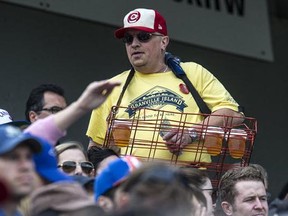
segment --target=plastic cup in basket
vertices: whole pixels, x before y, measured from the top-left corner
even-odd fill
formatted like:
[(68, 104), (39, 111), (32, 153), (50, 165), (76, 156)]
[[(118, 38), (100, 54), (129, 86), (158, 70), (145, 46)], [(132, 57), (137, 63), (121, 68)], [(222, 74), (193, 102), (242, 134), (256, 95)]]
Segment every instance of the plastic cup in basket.
[(236, 158), (234, 159), (242, 158), (245, 152), (245, 148), (247, 136), (247, 133), (242, 129), (231, 129), (231, 132), (226, 135), (230, 136), (228, 138), (228, 146), (229, 152), (231, 157)]
[(208, 153), (212, 156), (216, 156), (220, 154), (221, 152), (222, 145), (222, 141), (224, 136), (224, 132), (222, 128), (218, 127), (209, 126), (208, 128), (203, 131), (204, 145), (206, 148)]
[(121, 147), (125, 147), (129, 145), (130, 138), (131, 134), (131, 122), (122, 120), (115, 120), (112, 129), (112, 133), (114, 141), (116, 146)]

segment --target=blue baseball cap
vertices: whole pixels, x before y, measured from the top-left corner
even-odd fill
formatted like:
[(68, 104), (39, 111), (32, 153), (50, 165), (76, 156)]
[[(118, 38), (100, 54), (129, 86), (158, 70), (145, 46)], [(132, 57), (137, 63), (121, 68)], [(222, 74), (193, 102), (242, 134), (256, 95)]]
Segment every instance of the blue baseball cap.
[(33, 135), (23, 133), (19, 128), (11, 125), (3, 124), (5, 125), (0, 125), (0, 155), (2, 155), (12, 150), (16, 147), (20, 145), (25, 144), (31, 148), (32, 152), (36, 153), (41, 151), (41, 142), (37, 137), (31, 136)]
[(106, 192), (122, 183), (129, 175), (131, 172), (138, 168), (141, 164), (141, 163), (136, 157), (130, 156), (126, 156), (122, 158), (118, 158), (113, 161), (97, 176), (96, 175), (94, 186), (94, 190), (95, 200), (97, 201), (99, 197), (100, 196), (104, 194)]
[(62, 181), (73, 181), (72, 177), (69, 176), (63, 172), (58, 169), (57, 164), (57, 159), (55, 151), (52, 145), (45, 140), (41, 139), (42, 140), (41, 144), (42, 148), (41, 152), (34, 154), (33, 158), (34, 160), (36, 172), (43, 178), (48, 181), (52, 183)]

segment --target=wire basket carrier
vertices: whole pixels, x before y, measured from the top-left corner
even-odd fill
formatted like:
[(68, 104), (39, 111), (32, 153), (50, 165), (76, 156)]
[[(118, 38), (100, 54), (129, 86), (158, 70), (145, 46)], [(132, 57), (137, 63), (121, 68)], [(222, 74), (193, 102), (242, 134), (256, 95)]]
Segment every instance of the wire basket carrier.
[[(235, 166), (248, 166), (253, 149), (255, 138), (257, 131), (257, 122), (255, 118), (245, 117), (243, 123), (236, 125), (231, 125), (236, 117), (221, 115), (213, 115), (219, 117), (223, 123), (222, 126), (211, 125), (210, 119), (212, 115), (189, 113), (174, 112), (148, 108), (135, 109), (134, 115), (130, 118), (125, 118), (117, 117), (119, 113), (125, 113), (126, 107), (120, 107), (113, 106), (107, 120), (107, 125), (108, 129), (106, 133), (104, 144), (105, 147), (110, 147), (115, 145), (121, 148), (121, 155), (133, 155), (144, 161), (163, 161), (172, 165), (181, 166), (189, 166), (201, 169), (206, 170), (212, 182), (213, 187), (216, 188), (223, 173)], [(162, 137), (171, 130), (177, 130), (179, 135), (180, 143), (185, 134), (195, 138), (193, 143), (189, 144), (183, 149), (177, 148), (174, 143), (165, 142)], [(206, 119), (198, 123), (193, 123), (192, 119)], [(173, 150), (170, 149), (173, 144), (174, 146)]]

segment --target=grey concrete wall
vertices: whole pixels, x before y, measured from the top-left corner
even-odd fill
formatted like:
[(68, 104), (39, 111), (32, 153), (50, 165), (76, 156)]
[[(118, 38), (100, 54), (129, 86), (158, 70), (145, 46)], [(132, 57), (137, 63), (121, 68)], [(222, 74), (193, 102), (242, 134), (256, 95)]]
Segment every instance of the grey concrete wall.
[[(43, 12), (8, 4), (0, 3), (0, 71), (1, 81), (0, 90), (1, 94), (0, 101), (0, 107), (6, 109), (17, 119), (23, 119), (26, 99), (31, 89), (41, 83), (55, 83), (61, 85), (66, 91), (67, 97), (70, 103), (77, 98), (89, 82), (108, 78), (127, 68), (129, 64), (126, 58), (124, 47), (121, 42), (113, 38), (114, 27), (99, 24)], [(252, 162), (258, 163), (264, 166), (269, 174), (270, 190), (273, 196), (277, 195), (281, 187), (288, 179), (288, 159), (287, 155), (288, 149), (288, 144), (286, 136), (287, 118), (286, 107), (288, 103), (286, 95), (287, 91), (288, 65), (286, 54), (288, 46), (288, 21), (272, 19), (271, 24), (275, 61), (271, 63), (237, 56), (171, 41), (168, 51), (178, 55), (185, 61), (194, 61), (203, 65), (218, 77), (238, 102), (246, 108), (246, 115), (257, 118), (259, 127), (252, 158)], [(82, 141), (85, 145), (88, 141), (85, 134), (89, 118), (88, 114), (70, 129), (66, 139), (73, 139)]]

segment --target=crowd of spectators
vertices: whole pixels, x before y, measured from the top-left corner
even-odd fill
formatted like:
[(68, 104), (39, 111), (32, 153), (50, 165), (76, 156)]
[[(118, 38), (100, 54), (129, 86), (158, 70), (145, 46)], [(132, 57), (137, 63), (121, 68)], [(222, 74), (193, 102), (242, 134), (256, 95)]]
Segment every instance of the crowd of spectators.
[[(269, 202), (268, 172), (259, 164), (233, 164), (220, 176), (216, 188), (208, 174), (209, 166), (192, 167), (188, 165), (167, 163), (167, 155), (179, 158), (197, 158), (196, 154), (191, 153), (184, 155), (183, 151), (195, 142), (200, 143), (199, 133), (200, 127), (184, 131), (173, 128), (169, 131), (167, 126), (161, 133), (161, 138), (166, 144), (166, 148), (153, 152), (159, 160), (144, 160), (135, 153), (123, 155), (120, 148), (115, 148), (116, 139), (107, 146), (103, 145), (107, 127), (106, 121), (111, 105), (122, 100), (129, 107), (136, 97), (136, 93), (151, 95), (155, 93), (173, 94), (177, 91), (185, 96), (189, 111), (203, 112), (196, 101), (191, 100), (190, 89), (181, 82), (175, 75), (174, 67), (181, 68), (178, 59), (172, 58), (174, 64), (164, 61), (169, 40), (165, 19), (155, 10), (141, 8), (130, 12), (124, 17), (124, 27), (117, 30), (115, 36), (124, 41), (129, 60), (133, 68), (109, 80), (90, 83), (77, 100), (68, 105), (62, 88), (53, 84), (44, 84), (32, 89), (27, 101), (25, 113), (26, 121), (15, 121), (6, 110), (0, 109), (0, 216), (121, 216), (220, 216), (224, 215), (241, 216), (251, 216), (260, 215), (265, 216), (288, 215), (288, 185), (284, 186), (279, 197)], [(245, 116), (238, 104), (220, 82), (208, 71), (196, 63), (180, 63), (184, 68), (199, 78), (188, 76), (192, 80), (197, 83), (203, 98), (212, 114), (209, 118), (189, 120), (220, 127), (241, 124)], [(90, 139), (88, 149), (81, 143), (75, 140), (62, 141), (67, 129), (84, 115), (92, 112), (87, 135)], [(126, 90), (129, 100), (122, 97), (134, 75), (136, 79), (130, 83), (134, 88)], [(214, 163), (206, 151), (205, 160), (199, 161), (207, 164)], [(144, 79), (149, 92), (145, 92), (142, 84), (134, 84)], [(159, 90), (153, 88), (161, 81), (167, 85)], [(165, 96), (169, 105), (175, 105)], [(121, 93), (115, 89), (123, 86)], [(225, 115), (232, 118), (221, 118)], [(165, 83), (168, 76), (170, 81)]]
[[(191, 215), (205, 215), (209, 216), (218, 215), (285, 215), (287, 211), (287, 185), (284, 186), (279, 197), (269, 203), (268, 182), (268, 174), (260, 164), (251, 164), (247, 166), (236, 166), (229, 169), (221, 178), (217, 189), (213, 187), (206, 170), (194, 168), (187, 166), (172, 166), (162, 162), (147, 162), (133, 156), (122, 156), (113, 149), (96, 146), (85, 149), (83, 145), (76, 141), (58, 142), (60, 138), (66, 134), (66, 129), (85, 113), (90, 111), (101, 104), (103, 100), (94, 101), (103, 92), (113, 88), (119, 84), (107, 81), (92, 83), (83, 93), (79, 99), (66, 108), (37, 121), (32, 124), (25, 121), (14, 121), (6, 110), (2, 110), (0, 133), (1, 138), (0, 155), (1, 215), (43, 216), (48, 215), (161, 215), (169, 216), (176, 215), (186, 216)], [(80, 105), (82, 110), (79, 115)]]

